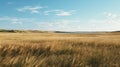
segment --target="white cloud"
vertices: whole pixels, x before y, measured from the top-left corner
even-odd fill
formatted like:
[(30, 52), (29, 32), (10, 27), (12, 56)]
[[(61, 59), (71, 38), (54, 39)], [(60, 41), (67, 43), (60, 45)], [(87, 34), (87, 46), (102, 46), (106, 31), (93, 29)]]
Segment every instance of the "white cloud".
[[(87, 25), (86, 29), (88, 30), (97, 31), (113, 31), (117, 30), (115, 31), (120, 30), (120, 14), (113, 13), (107, 12), (105, 12), (103, 16), (103, 13), (102, 15), (98, 17), (97, 16), (95, 20), (95, 18), (89, 20), (88, 18), (86, 21), (86, 25)], [(87, 29), (88, 28), (90, 29)]]
[[(67, 10), (69, 11), (61, 10), (47, 10), (42, 12), (44, 12), (44, 15), (50, 15), (50, 14), (58, 16), (68, 16), (72, 15), (77, 11), (75, 10)], [(45, 8), (47, 7), (37, 6), (25, 6), (21, 8), (16, 9), (18, 10), (16, 11), (22, 12), (26, 12), (35, 13), (39, 13), (40, 11), (40, 9)]]
[(117, 23), (120, 24), (120, 15), (118, 14), (107, 12), (103, 13), (105, 14), (107, 21), (107, 22), (111, 23), (115, 23), (113, 24)]
[(35, 7), (31, 6), (25, 6), (22, 8), (17, 9), (18, 11), (23, 12), (29, 11), (31, 13), (39, 13), (39, 10), (43, 8), (42, 6), (33, 6)]
[(21, 25), (25, 22), (30, 22), (30, 19), (22, 18), (9, 17), (2, 17), (1, 16), (0, 21), (4, 22), (2, 21), (7, 22), (9, 22), (13, 24), (17, 24)]
[(55, 14), (58, 16), (68, 16), (72, 15), (74, 11), (67, 11), (69, 12), (65, 11), (61, 11)]
[[(0, 22), (4, 22), (8, 23), (8, 22), (14, 25), (20, 25), (25, 28), (27, 29), (31, 29), (46, 30), (50, 30), (54, 31), (52, 30), (61, 31), (69, 31), (80, 30), (80, 21), (78, 20), (54, 20), (48, 21), (50, 20), (42, 21), (38, 19), (24, 18), (19, 18), (15, 17), (17, 18), (13, 17), (1, 17), (0, 20)], [(31, 25), (34, 25), (36, 27), (31, 27)]]
[(0, 20), (1, 21), (8, 20), (10, 18), (5, 17), (1, 17)]
[(14, 24), (21, 24), (22, 26), (23, 23), (21, 19), (20, 19), (15, 18), (11, 19), (11, 22)]
[(53, 14), (57, 16), (69, 16), (74, 14), (76, 10), (71, 10), (67, 11), (61, 10), (47, 10), (49, 11), (45, 11), (44, 14), (46, 15)]
[[(11, 22), (13, 24), (20, 25), (24, 25), (25, 28), (33, 29), (34, 27), (34, 29), (43, 30), (50, 30), (54, 31), (52, 30), (61, 31), (107, 31), (105, 30), (109, 31), (116, 30), (120, 30), (120, 14), (110, 13), (108, 12), (101, 16), (101, 14), (98, 18), (98, 16), (92, 19), (86, 19), (84, 20), (75, 18), (73, 19), (65, 19), (67, 20), (63, 19), (57, 19), (59, 20), (55, 19), (51, 20), (51, 21), (47, 19), (48, 20), (45, 20), (41, 21), (43, 20), (33, 18), (33, 19), (29, 18), (25, 18), (9, 17), (2, 17), (0, 18), (0, 22), (4, 22), (3, 21), (7, 22)], [(58, 10), (57, 10), (55, 11), (60, 11)]]
[(38, 25), (40, 29), (45, 30), (49, 30), (56, 31), (54, 30), (59, 31), (76, 31), (80, 30), (80, 20), (52, 20), (54, 21), (45, 22), (41, 22), (36, 25)]

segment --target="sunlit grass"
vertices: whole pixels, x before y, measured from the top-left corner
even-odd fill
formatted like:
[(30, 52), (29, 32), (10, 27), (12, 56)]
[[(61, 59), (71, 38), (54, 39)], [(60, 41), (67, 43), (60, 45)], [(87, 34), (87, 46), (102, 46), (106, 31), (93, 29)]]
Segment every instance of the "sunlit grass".
[(120, 65), (120, 35), (118, 34), (93, 34), (85, 34), (64, 34), (46, 33), (0, 33), (0, 67), (119, 67)]

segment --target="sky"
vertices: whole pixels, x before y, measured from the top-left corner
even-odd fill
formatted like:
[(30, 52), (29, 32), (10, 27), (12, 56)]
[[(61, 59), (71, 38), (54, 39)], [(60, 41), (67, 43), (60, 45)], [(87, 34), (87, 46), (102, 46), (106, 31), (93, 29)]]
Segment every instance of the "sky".
[(55, 31), (116, 31), (120, 30), (120, 0), (0, 0), (0, 29), (8, 29), (27, 30), (38, 30)]

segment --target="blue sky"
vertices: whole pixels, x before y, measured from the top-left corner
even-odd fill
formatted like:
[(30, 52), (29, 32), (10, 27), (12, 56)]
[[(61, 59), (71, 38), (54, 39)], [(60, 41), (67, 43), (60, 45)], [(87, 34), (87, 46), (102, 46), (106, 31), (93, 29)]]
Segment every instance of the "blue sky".
[(27, 29), (38, 30), (47, 30), (68, 31), (109, 31), (120, 30), (120, 7), (119, 9), (120, 4), (120, 0), (0, 0), (0, 29), (24, 29), (29, 30)]

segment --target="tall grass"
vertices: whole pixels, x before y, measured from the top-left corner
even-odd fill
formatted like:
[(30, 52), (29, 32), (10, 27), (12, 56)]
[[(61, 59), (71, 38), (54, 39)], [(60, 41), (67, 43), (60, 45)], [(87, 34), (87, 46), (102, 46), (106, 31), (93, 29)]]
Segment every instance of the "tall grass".
[(120, 35), (108, 34), (110, 35), (104, 34), (97, 35), (97, 34), (92, 35), (68, 34), (56, 34), (50, 33), (52, 34), (48, 34), (42, 33), (44, 34), (30, 33), (0, 33), (0, 67), (120, 67)]

